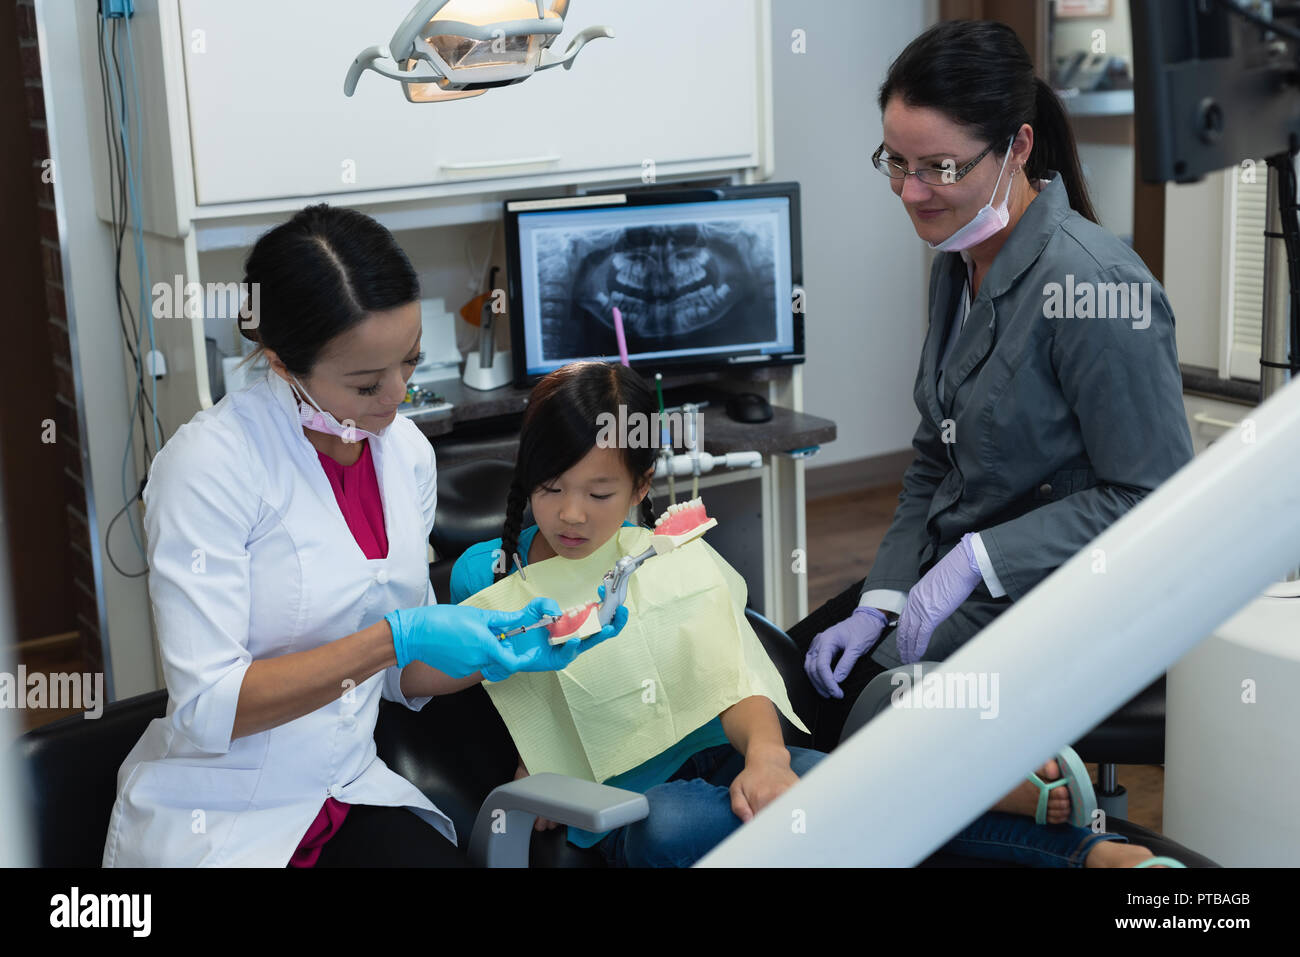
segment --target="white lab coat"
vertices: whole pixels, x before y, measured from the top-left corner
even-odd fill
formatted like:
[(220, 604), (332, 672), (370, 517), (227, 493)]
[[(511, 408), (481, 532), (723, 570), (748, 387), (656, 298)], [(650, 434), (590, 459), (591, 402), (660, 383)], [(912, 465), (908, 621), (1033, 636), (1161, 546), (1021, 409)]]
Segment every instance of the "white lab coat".
[(294, 393), (283, 379), (269, 371), (266, 377), (199, 413), (167, 442), (153, 462), (145, 492), (150, 594), (169, 697), (167, 716), (153, 721), (122, 764), (103, 857), (104, 866), (285, 866), (327, 797), (351, 804), (406, 806), (456, 844), (453, 822), (410, 783), (378, 759), (373, 734), (381, 696), (418, 710), (430, 699), (403, 699), (396, 665), (348, 689), (324, 707), (273, 729), (230, 740), (240, 686), (251, 661), (314, 648), (369, 626), (394, 609), (434, 603), (425, 550), (437, 500), (433, 448), (413, 423), (400, 415), (370, 447), (383, 500), (389, 551), (386, 559), (366, 560), (349, 530), (316, 452), (301, 430)]

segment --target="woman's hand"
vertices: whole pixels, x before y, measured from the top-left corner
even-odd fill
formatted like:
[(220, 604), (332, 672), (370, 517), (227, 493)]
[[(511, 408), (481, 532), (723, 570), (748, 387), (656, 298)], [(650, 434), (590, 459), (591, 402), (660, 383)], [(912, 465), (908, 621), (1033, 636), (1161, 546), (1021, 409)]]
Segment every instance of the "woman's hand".
[(804, 662), (805, 672), (816, 690), (825, 698), (844, 698), (839, 684), (845, 680), (858, 660), (879, 637), (886, 624), (886, 618), (880, 610), (867, 606), (859, 606), (847, 619), (818, 634), (811, 643)]
[(897, 644), (901, 660), (908, 664), (921, 660), (926, 651), (934, 629), (954, 612), (969, 596), (983, 578), (971, 544), (972, 534), (968, 532), (910, 591), (906, 605), (897, 626)]
[[(629, 613), (625, 606), (620, 606), (610, 624), (605, 626), (597, 633), (585, 639), (573, 638), (559, 646), (552, 646), (547, 628), (536, 628), (500, 641), (500, 663), (482, 669), (484, 678), (494, 682), (504, 680), (516, 672), (558, 671), (567, 667), (578, 655), (619, 634), (628, 621)], [(547, 599), (536, 599), (529, 605), (530, 609), (539, 601), (551, 601)]]
[[(437, 604), (390, 612), (385, 618), (391, 630), (398, 666), (403, 668), (412, 661), (418, 660), (454, 678), (464, 678), (477, 672), (491, 670), (505, 677), (519, 669), (519, 656), (512, 647), (504, 647), (515, 639), (502, 640), (499, 634), (517, 627), (537, 623), (544, 614), (555, 615), (561, 613), (558, 604), (551, 599), (536, 598), (519, 612), (490, 611), (462, 605)], [(546, 629), (537, 629), (515, 637), (522, 638)]]
[(790, 769), (789, 752), (782, 746), (774, 749), (760, 751), (753, 749), (746, 755), (745, 766), (733, 781), (730, 787), (731, 804), (733, 812), (743, 822), (747, 822), (765, 806), (775, 800), (798, 781), (798, 776)]
[[(534, 830), (539, 832), (553, 829), (559, 826), (558, 822), (540, 817), (536, 817), (534, 824)], [(521, 759), (514, 775), (514, 780), (519, 780), (529, 775), (529, 773)]]

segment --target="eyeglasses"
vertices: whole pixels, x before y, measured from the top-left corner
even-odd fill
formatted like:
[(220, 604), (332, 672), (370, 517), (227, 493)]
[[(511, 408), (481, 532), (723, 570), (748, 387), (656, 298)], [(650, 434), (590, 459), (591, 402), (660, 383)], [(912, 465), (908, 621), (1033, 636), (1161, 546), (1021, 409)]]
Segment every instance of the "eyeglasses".
[(976, 157), (958, 169), (951, 166), (952, 160), (944, 160), (945, 165), (937, 167), (925, 167), (914, 171), (910, 170), (895, 158), (887, 155), (883, 143), (872, 156), (872, 163), (881, 172), (892, 179), (904, 179), (909, 175), (916, 176), (920, 182), (933, 186), (951, 185), (964, 177), (992, 150), (993, 144), (989, 145)]

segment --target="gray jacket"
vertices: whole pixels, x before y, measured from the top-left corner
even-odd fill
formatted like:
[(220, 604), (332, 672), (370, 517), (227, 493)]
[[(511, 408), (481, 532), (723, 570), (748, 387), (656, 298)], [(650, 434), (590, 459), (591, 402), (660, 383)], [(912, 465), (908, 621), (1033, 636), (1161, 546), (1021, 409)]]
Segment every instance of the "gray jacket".
[[(1170, 304), (1140, 258), (1117, 237), (1071, 210), (1061, 176), (1050, 172), (1051, 181), (1029, 205), (987, 273), (945, 367), (942, 397), (936, 387), (937, 365), (946, 332), (964, 290), (966, 266), (958, 253), (939, 254), (931, 267), (928, 328), (913, 394), (922, 420), (913, 440), (916, 456), (904, 475), (899, 505), (863, 588), (907, 591), (968, 532), (979, 532), (1006, 596), (993, 598), (983, 581), (957, 611), (935, 629), (925, 659), (946, 658), (1192, 458)], [(872, 657), (889, 667), (900, 663), (892, 632)]]

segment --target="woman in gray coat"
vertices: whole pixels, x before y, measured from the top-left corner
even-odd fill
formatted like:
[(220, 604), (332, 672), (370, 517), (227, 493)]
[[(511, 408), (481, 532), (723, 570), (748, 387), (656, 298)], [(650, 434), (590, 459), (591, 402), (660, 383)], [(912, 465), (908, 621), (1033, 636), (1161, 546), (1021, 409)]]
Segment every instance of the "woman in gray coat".
[[(892, 65), (879, 93), (885, 139), (872, 160), (904, 205), (918, 236), (939, 251), (929, 281), (929, 325), (913, 393), (921, 419), (895, 514), (851, 615), (816, 635), (806, 652), (805, 671), (823, 700), (817, 719), (816, 748), (832, 749), (857, 694), (879, 672), (902, 663), (946, 658), (1192, 458), (1171, 309), (1160, 286), (1133, 250), (1096, 223), (1066, 113), (1010, 28), (990, 21), (941, 23), (913, 41)], [(1102, 573), (1106, 556), (1097, 554), (1093, 562)]]

